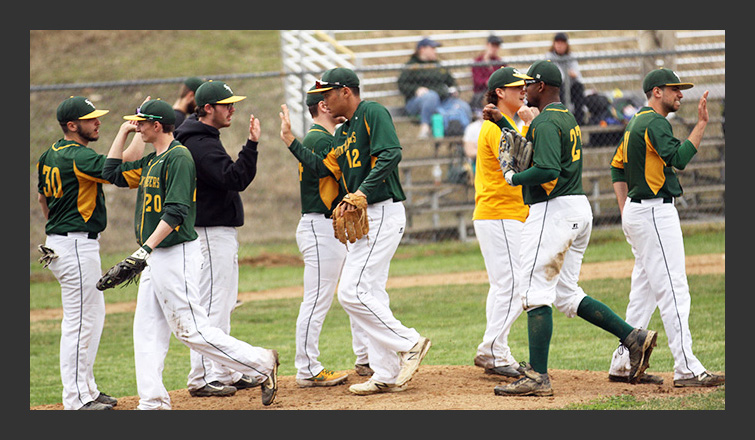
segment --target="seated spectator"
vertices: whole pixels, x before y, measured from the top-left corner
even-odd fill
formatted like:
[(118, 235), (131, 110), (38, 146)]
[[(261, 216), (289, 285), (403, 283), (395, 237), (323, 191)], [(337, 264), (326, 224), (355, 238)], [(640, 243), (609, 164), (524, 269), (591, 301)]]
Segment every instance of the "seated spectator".
[(475, 115), (474, 119), (465, 129), (463, 137), (463, 149), (466, 162), (470, 164), (473, 178), (474, 174), (476, 162), (478, 139), (484, 120), (482, 116), (482, 111), (479, 109), (474, 111)]
[[(458, 97), (458, 92), (456, 82), (449, 71), (440, 65), (437, 56), (436, 48), (441, 44), (429, 38), (424, 38), (418, 42), (414, 53), (406, 64), (398, 79), (398, 86), (399, 90), (405, 98), (405, 109), (407, 114), (420, 117), (420, 125), (419, 138), (424, 139), (430, 137), (432, 116), (436, 113), (444, 114), (446, 124), (446, 135), (461, 135), (471, 119), (471, 109), (468, 103)], [(454, 125), (448, 125), (450, 120), (454, 120)]]
[(550, 51), (546, 54), (546, 58), (552, 61), (561, 71), (563, 79), (563, 84), (561, 88), (561, 101), (567, 104), (566, 97), (567, 90), (569, 92), (570, 102), (569, 108), (572, 112), (578, 124), (584, 124), (584, 87), (581, 75), (578, 61), (571, 58), (571, 50), (567, 34), (560, 32), (555, 35)]
[(487, 83), (490, 75), (498, 69), (506, 66), (502, 59), (498, 54), (502, 39), (494, 35), (490, 35), (487, 40), (485, 49), (474, 58), (474, 63), (493, 63), (491, 64), (475, 66), (471, 67), (473, 83), (473, 96), (470, 105), (474, 112), (485, 106), (483, 100), (487, 90)]

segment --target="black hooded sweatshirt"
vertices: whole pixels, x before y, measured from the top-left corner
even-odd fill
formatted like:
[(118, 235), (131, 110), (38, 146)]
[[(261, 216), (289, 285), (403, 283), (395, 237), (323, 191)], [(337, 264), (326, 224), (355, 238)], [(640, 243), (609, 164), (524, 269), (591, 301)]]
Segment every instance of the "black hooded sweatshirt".
[(258, 143), (247, 139), (235, 162), (228, 154), (220, 139), (220, 131), (216, 128), (198, 121), (194, 114), (185, 120), (175, 131), (175, 138), (190, 150), (195, 163), (197, 180), (196, 193), (197, 212), (195, 226), (199, 227), (222, 226), (240, 227), (244, 222), (244, 213), (240, 192), (246, 189), (256, 175), (258, 154), (257, 147)]

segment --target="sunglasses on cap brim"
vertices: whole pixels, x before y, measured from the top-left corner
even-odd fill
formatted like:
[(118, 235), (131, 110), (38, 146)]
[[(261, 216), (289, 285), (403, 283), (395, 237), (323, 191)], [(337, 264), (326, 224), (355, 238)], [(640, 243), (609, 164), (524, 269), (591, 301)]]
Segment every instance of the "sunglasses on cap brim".
[(346, 87), (345, 85), (340, 83), (341, 82), (329, 82), (317, 80), (316, 82), (315, 80), (315, 88), (317, 89), (330, 88), (339, 88)]

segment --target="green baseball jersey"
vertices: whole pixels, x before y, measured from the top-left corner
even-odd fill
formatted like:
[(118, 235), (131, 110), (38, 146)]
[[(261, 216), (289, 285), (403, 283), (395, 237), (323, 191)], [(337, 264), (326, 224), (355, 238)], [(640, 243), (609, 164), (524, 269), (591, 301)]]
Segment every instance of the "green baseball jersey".
[(543, 169), (551, 169), (559, 171), (558, 177), (552, 181), (537, 185), (523, 185), (523, 198), (525, 204), (533, 204), (564, 195), (584, 195), (582, 184), (582, 145), (581, 130), (574, 117), (562, 103), (553, 103), (546, 106), (543, 110), (531, 123), (526, 138), (533, 143), (533, 166)]
[[(134, 223), (136, 240), (142, 246), (150, 236), (162, 219), (173, 225), (178, 212), (183, 220), (157, 247), (167, 247), (198, 238), (194, 227), (196, 215), (196, 172), (192, 155), (186, 147), (175, 139), (164, 153), (158, 154), (153, 152), (136, 161), (122, 163), (116, 159), (107, 159), (104, 175), (117, 186), (133, 188), (137, 188)], [(108, 172), (107, 168), (112, 168), (112, 173)]]
[(314, 154), (295, 139), (289, 147), (290, 151), (306, 166), (316, 171), (318, 176), (332, 175), (339, 181), (348, 194), (360, 190), (367, 195), (367, 201), (371, 204), (390, 199), (403, 202), (406, 198), (399, 180), (398, 167), (401, 157), (401, 148), (390, 113), (382, 104), (370, 101), (361, 101), (351, 118), (337, 129), (330, 150), (324, 159)]
[[(386, 170), (381, 168), (380, 173), (370, 174), (376, 164), (377, 158), (382, 152), (391, 155), (400, 154), (401, 147), (390, 112), (381, 104), (371, 101), (361, 101), (351, 118), (337, 129), (334, 138), (333, 148), (325, 158), (326, 165), (332, 170), (337, 168), (341, 170), (345, 190), (350, 193), (360, 189), (367, 194), (368, 203), (375, 203), (390, 199), (401, 202), (406, 198), (400, 183), (397, 162)], [(363, 185), (369, 185), (369, 189), (365, 190)]]
[(635, 114), (626, 127), (622, 140), (611, 162), (613, 181), (626, 181), (629, 197), (639, 199), (666, 198), (682, 196), (683, 191), (674, 167), (682, 169), (697, 151), (693, 144), (688, 140), (682, 142), (674, 137), (671, 125), (667, 119), (649, 107), (643, 107)]
[(45, 151), (40, 157), (37, 163), (38, 183), (38, 192), (45, 197), (49, 211), (45, 229), (47, 234), (62, 234), (70, 232), (78, 232), (99, 233), (105, 229), (107, 222), (107, 215), (102, 183), (110, 183), (102, 177), (102, 170), (106, 157), (77, 142), (60, 139)]
[[(321, 177), (313, 170), (305, 166), (300, 161), (299, 166), (300, 193), (302, 213), (321, 213), (330, 218), (332, 210), (346, 193), (332, 175)], [(323, 159), (330, 150), (333, 140), (333, 135), (320, 125), (314, 124), (302, 141), (303, 146)]]

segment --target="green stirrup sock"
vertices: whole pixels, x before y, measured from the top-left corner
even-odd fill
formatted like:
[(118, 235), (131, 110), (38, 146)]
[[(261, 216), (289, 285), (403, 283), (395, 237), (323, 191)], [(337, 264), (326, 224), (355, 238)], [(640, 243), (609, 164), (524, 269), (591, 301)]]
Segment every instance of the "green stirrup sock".
[(529, 346), (530, 364), (535, 371), (542, 374), (547, 372), (549, 349), (553, 329), (552, 308), (548, 306), (542, 306), (527, 312), (528, 320), (528, 332)]
[(622, 341), (629, 335), (633, 328), (621, 318), (611, 309), (603, 303), (587, 295), (580, 303), (577, 310), (577, 315), (589, 322), (611, 333), (616, 336)]

